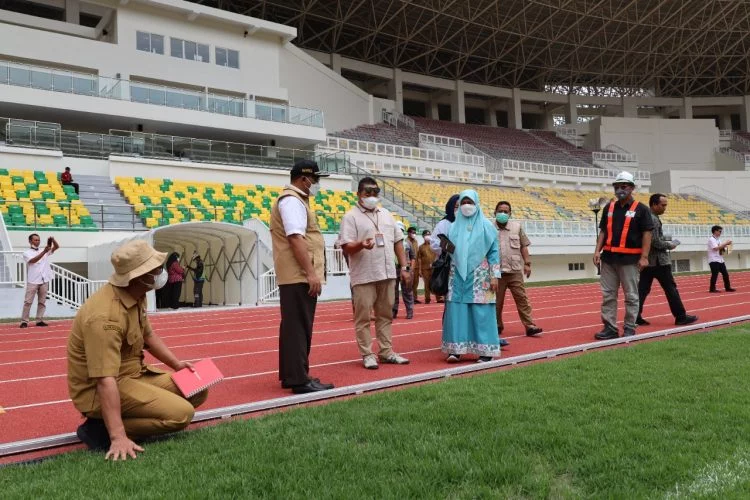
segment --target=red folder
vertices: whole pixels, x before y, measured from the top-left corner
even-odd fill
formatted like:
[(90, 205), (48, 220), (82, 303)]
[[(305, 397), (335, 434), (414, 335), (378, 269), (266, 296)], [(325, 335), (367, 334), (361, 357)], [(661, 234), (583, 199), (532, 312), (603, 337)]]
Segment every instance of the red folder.
[(171, 377), (184, 396), (189, 398), (221, 381), (224, 377), (210, 358), (206, 358), (193, 364), (194, 372), (187, 368), (182, 369), (176, 372), (172, 373)]

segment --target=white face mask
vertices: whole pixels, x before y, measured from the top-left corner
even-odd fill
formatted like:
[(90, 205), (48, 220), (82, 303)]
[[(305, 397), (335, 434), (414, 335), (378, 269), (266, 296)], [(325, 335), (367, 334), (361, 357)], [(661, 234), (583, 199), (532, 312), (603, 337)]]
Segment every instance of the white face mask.
[(361, 200), (362, 204), (365, 208), (369, 210), (373, 210), (378, 207), (379, 199), (378, 197), (370, 196), (371, 197), (362, 198)]
[(424, 240), (425, 242), (429, 242), (431, 241), (431, 237), (430, 235), (426, 235), (425, 237), (424, 235)]
[(466, 217), (470, 217), (474, 215), (476, 211), (476, 205), (466, 204), (465, 205), (461, 205), (460, 209), (462, 214)]
[(309, 178), (305, 178), (309, 183), (310, 181), (310, 185), (308, 189), (309, 195), (310, 197), (314, 197), (319, 193), (320, 189), (320, 184), (318, 183), (313, 183)]
[(166, 284), (168, 280), (168, 273), (162, 270), (158, 275), (153, 276), (153, 282), (151, 283), (144, 281), (143, 277), (140, 278), (140, 281), (143, 285), (152, 290), (157, 290), (163, 288)]

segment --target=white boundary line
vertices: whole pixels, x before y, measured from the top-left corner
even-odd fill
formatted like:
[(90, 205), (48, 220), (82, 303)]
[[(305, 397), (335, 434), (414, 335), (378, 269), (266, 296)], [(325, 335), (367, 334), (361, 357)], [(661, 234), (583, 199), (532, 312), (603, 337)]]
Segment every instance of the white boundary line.
[[(704, 330), (750, 320), (750, 314), (708, 322), (679, 327), (627, 337), (589, 343), (537, 352), (483, 363), (477, 363), (417, 374), (337, 388), (330, 390), (300, 395), (296, 395), (196, 412), (192, 422), (200, 422), (218, 419), (227, 419), (236, 416), (274, 409), (354, 395), (390, 388), (503, 367), (537, 360), (548, 359), (564, 355), (612, 346), (626, 344), (693, 331)], [(69, 433), (8, 443), (0, 444), (0, 457), (80, 443), (75, 433)]]

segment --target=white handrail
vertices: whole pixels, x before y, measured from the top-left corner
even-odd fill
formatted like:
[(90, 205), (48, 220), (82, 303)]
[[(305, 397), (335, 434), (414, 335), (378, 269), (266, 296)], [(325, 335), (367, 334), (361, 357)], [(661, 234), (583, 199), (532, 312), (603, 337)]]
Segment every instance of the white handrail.
[(433, 134), (419, 133), (419, 139), (420, 147), (422, 143), (427, 144), (433, 144), (443, 146), (453, 147), (458, 148), (463, 148), (463, 139)]
[(403, 178), (408, 178), (434, 180), (440, 180), (465, 183), (486, 184), (500, 184), (503, 180), (503, 173), (488, 172), (483, 169), (474, 170), (453, 168), (440, 166), (417, 166), (394, 161), (390, 162), (377, 160), (354, 160), (353, 163), (358, 167), (376, 175)]
[(326, 147), (334, 150), (365, 154), (430, 161), (485, 167), (485, 158), (481, 156), (408, 146), (365, 141), (335, 137), (327, 137)]
[(719, 131), (719, 135), (720, 139), (724, 139), (731, 138), (734, 132), (730, 129), (720, 129)]
[(326, 260), (327, 274), (334, 276), (346, 275), (349, 273), (348, 266), (344, 257), (343, 250), (339, 248), (327, 247), (326, 250)]
[(729, 156), (742, 163), (746, 168), (750, 166), (750, 154), (746, 153), (742, 153), (728, 147), (720, 147), (715, 150), (722, 154)]
[[(510, 171), (551, 175), (562, 175), (576, 177), (587, 177), (607, 179), (614, 179), (620, 171), (616, 170), (591, 167), (581, 167), (557, 165), (546, 164), (517, 160), (503, 159), (503, 170), (507, 176)], [(638, 171), (633, 173), (636, 180), (646, 181), (650, 181), (650, 172), (646, 171)]]
[[(50, 267), (52, 274), (49, 284), (48, 295), (51, 299), (76, 309), (80, 308), (89, 297), (108, 282), (104, 280), (90, 280), (51, 262)], [(5, 262), (10, 271), (9, 275), (0, 274), (0, 285), (25, 286), (27, 274), (27, 266), (23, 258), (23, 251), (2, 251), (0, 255)]]
[(592, 152), (592, 156), (595, 161), (597, 160), (613, 162), (630, 163), (638, 163), (637, 155), (632, 153), (624, 153), (601, 151)]
[[(275, 269), (270, 269), (260, 275), (259, 280), (260, 284), (259, 303), (279, 302), (279, 288), (276, 279)], [(326, 266), (327, 270), (326, 274), (329, 276), (335, 276), (348, 275), (349, 271), (344, 257), (343, 250), (331, 247), (326, 247)]]
[(274, 269), (271, 269), (260, 275), (259, 280), (260, 282), (259, 303), (275, 302), (280, 299), (279, 290), (276, 280), (276, 274)]

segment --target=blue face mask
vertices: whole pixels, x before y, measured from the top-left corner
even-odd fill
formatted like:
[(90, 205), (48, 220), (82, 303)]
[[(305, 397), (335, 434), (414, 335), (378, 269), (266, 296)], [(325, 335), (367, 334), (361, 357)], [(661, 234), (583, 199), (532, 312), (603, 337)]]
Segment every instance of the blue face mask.
[(500, 212), (496, 214), (496, 221), (500, 224), (505, 224), (509, 221), (510, 215), (505, 213)]

